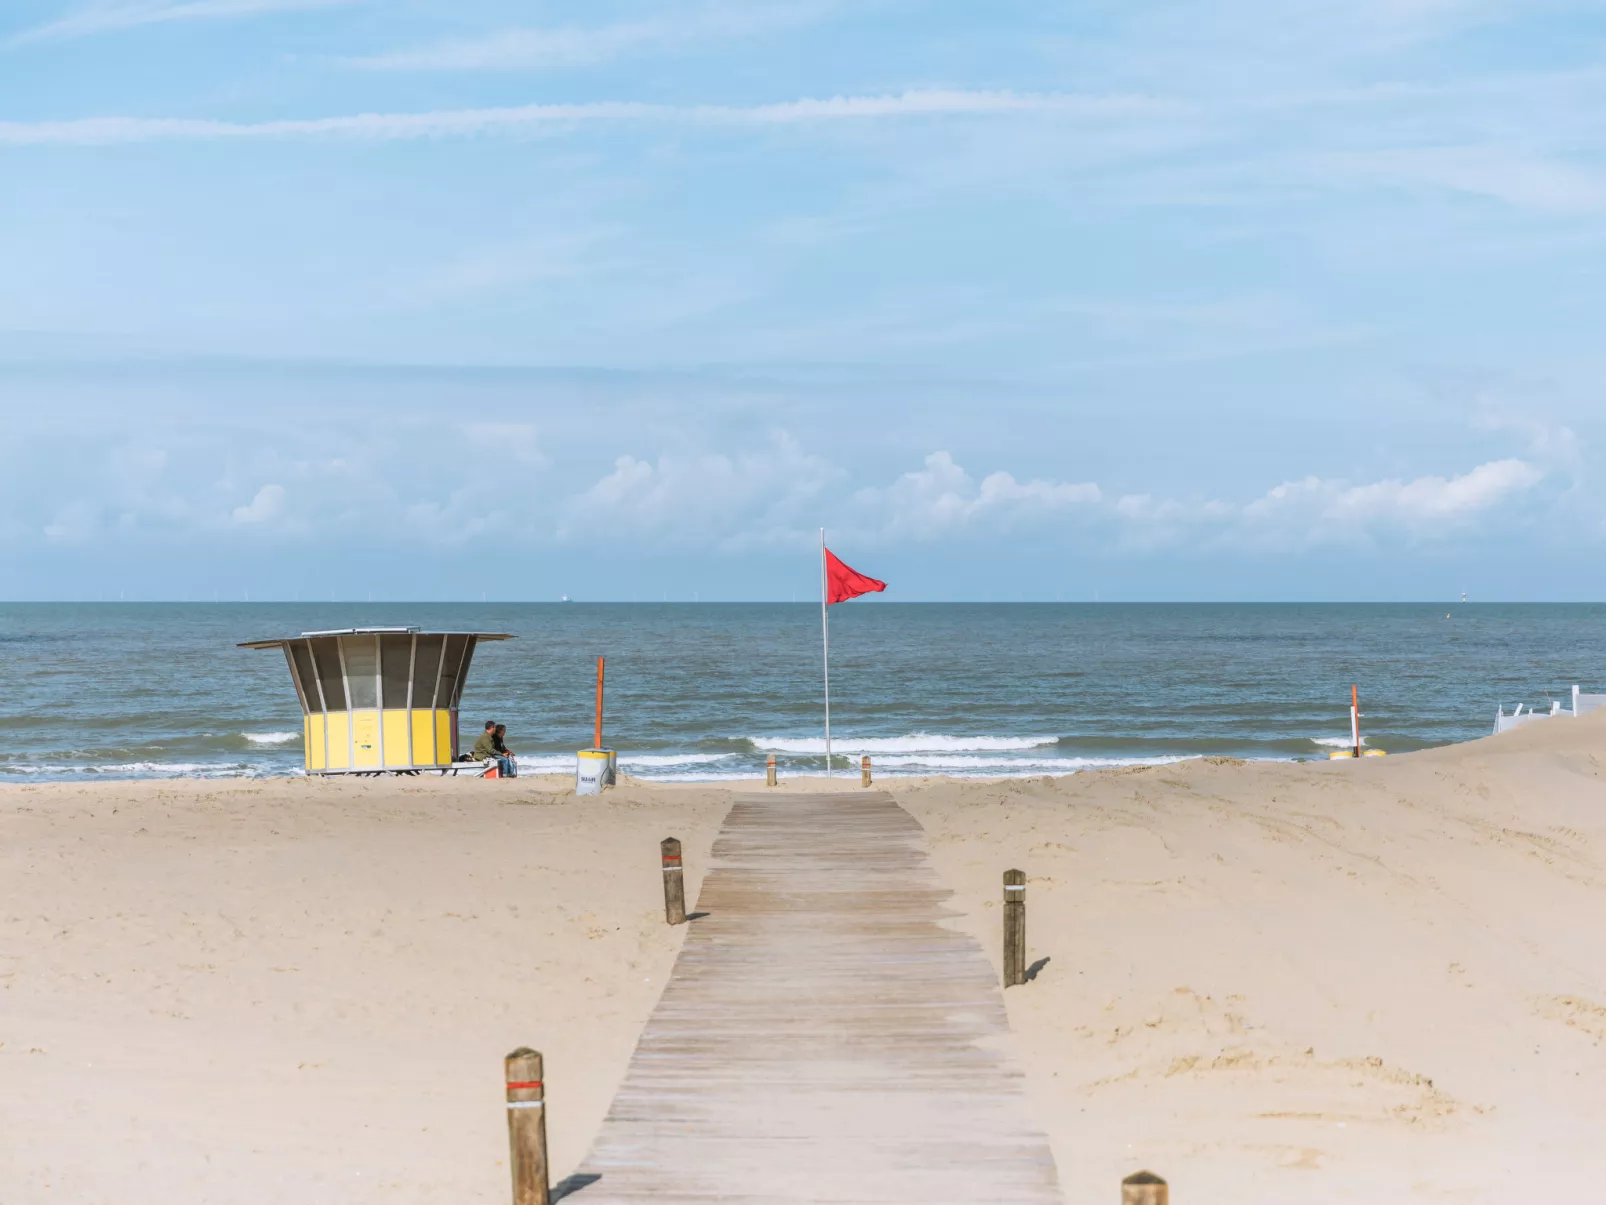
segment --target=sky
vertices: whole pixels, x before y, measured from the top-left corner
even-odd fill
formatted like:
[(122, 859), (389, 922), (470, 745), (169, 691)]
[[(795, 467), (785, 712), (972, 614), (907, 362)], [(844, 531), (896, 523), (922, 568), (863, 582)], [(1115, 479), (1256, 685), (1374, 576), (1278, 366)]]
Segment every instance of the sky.
[(1606, 397), (1606, 0), (1086, 0), (1076, 3), (777, 0), (566, 4), (488, 0), (9, 0), (0, 7), (0, 599), (817, 599), (819, 530), (848, 563), (890, 582), (886, 600), (1606, 599)]

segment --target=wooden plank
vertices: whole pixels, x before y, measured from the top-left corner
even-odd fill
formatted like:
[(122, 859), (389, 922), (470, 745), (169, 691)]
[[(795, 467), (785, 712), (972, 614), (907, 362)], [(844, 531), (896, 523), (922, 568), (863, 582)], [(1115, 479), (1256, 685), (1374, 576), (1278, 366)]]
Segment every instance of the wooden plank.
[(930, 869), (919, 825), (884, 792), (847, 795), (775, 794), (739, 797), (725, 823), (696, 906), (707, 914), (694, 924), (577, 1183), (576, 1205), (638, 1202), (899, 1203), (1058, 1202), (1055, 1169), (1045, 1136), (1031, 1123), (1019, 1075), (994, 1040), (1008, 1031), (1000, 989), (978, 944), (941, 923), (949, 895)]

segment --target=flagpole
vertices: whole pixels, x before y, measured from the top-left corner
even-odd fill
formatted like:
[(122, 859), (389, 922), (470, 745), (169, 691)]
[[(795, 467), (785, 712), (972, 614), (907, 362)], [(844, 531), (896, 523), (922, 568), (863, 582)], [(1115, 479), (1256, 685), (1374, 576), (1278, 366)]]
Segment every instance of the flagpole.
[(827, 778), (832, 776), (832, 767), (830, 725), (829, 652), (827, 598), (827, 580), (823, 526), (820, 530), (820, 557), (822, 640), (824, 676), (826, 766)]

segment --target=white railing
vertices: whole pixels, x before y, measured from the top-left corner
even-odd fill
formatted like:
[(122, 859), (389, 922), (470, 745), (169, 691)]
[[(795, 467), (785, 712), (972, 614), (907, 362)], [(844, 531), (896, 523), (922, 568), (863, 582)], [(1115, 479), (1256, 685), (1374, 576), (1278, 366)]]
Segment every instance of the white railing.
[(1494, 730), (1496, 735), (1532, 721), (1559, 716), (1577, 717), (1606, 706), (1606, 694), (1588, 693), (1582, 692), (1576, 684), (1572, 688), (1572, 710), (1568, 711), (1556, 700), (1551, 700), (1551, 708), (1547, 713), (1530, 708), (1524, 711), (1524, 705), (1519, 704), (1510, 715), (1505, 714), (1502, 707), (1498, 707)]

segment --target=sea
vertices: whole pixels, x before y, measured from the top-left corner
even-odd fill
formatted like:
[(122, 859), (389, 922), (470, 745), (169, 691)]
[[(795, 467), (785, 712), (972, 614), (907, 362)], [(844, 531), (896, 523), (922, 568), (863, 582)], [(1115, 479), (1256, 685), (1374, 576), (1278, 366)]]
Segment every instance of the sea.
[[(1206, 756), (1280, 760), (1317, 759), (1350, 744), (1350, 687), (1358, 686), (1365, 745), (1395, 754), (1489, 735), (1497, 707), (1570, 705), (1571, 686), (1606, 691), (1606, 604), (912, 604), (859, 601), (831, 608), (830, 677), (834, 770), (851, 773), (867, 753), (877, 775), (1037, 776)], [(0, 781), (292, 776), (302, 773), (301, 711), (281, 652), (237, 648), (237, 642), (343, 627), (395, 625), (435, 630), (508, 632), (517, 639), (479, 647), (462, 700), (464, 746), (488, 720), (503, 722), (523, 772), (574, 772), (574, 751), (591, 745), (597, 656), (606, 656), (605, 745), (618, 750), (621, 772), (653, 780), (756, 778), (772, 753), (784, 775), (826, 771), (819, 604), (28, 603), (0, 605)]]

